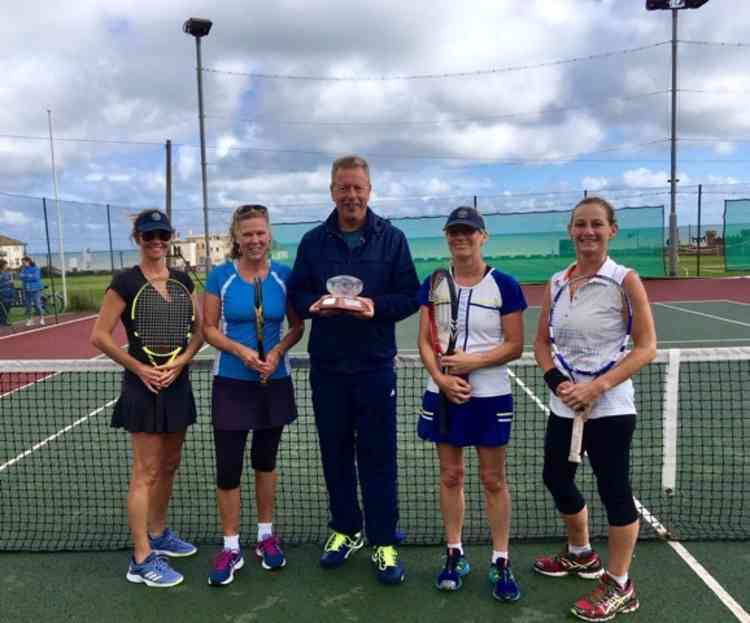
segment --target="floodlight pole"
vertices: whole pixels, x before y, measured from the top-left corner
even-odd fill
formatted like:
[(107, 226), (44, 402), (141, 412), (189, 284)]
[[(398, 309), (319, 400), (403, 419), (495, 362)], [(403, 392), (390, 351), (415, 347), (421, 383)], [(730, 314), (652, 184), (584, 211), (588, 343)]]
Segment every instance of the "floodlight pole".
[(201, 38), (209, 33), (212, 23), (208, 20), (196, 18), (190, 18), (183, 24), (183, 31), (195, 37), (196, 44), (198, 103), (201, 159), (202, 191), (204, 226), (204, 241), (206, 249), (205, 265), (207, 274), (211, 267), (209, 225), (208, 216), (207, 181), (207, 170), (205, 136), (202, 80)]
[(677, 112), (677, 42), (678, 10), (687, 9), (698, 9), (710, 0), (646, 0), (646, 10), (670, 10), (672, 14), (672, 38), (671, 42), (672, 56), (671, 112), (671, 144), (670, 187), (670, 205), (669, 234), (670, 238), (669, 259), (669, 276), (677, 276), (678, 253), (679, 247), (679, 234), (677, 225), (676, 204), (676, 185), (678, 181), (676, 168), (677, 150), (676, 140), (677, 124), (676, 116)]
[(670, 238), (669, 261), (669, 276), (677, 276), (679, 237), (677, 221), (676, 206), (676, 185), (678, 181), (676, 174), (677, 147), (676, 143), (677, 113), (677, 38), (678, 12), (677, 8), (672, 8), (672, 39), (671, 43), (672, 53), (671, 107), (671, 153), (670, 176), (670, 207), (669, 226)]

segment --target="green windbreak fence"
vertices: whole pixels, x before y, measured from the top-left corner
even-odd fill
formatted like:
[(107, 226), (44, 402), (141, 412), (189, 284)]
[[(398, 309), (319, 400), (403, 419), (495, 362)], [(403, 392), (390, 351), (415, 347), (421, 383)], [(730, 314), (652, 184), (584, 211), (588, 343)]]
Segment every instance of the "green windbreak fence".
[[(485, 259), (493, 266), (512, 275), (521, 282), (542, 282), (574, 260), (574, 249), (566, 230), (571, 210), (560, 211), (499, 213), (484, 215), (490, 237), (483, 249)], [(610, 243), (610, 256), (618, 262), (637, 270), (642, 277), (665, 277), (665, 253), (664, 206), (621, 207), (616, 212), (619, 229), (617, 236)], [(392, 218), (391, 222), (406, 234), (420, 278), (424, 278), (439, 266), (448, 266), (449, 252), (442, 228), (447, 218), (443, 216)], [(294, 261), (299, 240), (315, 223), (278, 223), (273, 226), (274, 241), (273, 258), (291, 265)]]
[(750, 270), (750, 199), (742, 199), (740, 200), (726, 200), (724, 214), (724, 243), (726, 271), (737, 271)]

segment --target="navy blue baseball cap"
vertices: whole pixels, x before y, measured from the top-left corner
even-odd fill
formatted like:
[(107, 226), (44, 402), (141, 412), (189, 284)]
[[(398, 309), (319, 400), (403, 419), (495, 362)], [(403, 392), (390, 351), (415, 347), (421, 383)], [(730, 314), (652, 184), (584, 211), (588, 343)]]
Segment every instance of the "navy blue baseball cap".
[(158, 210), (150, 210), (139, 215), (134, 224), (134, 228), (136, 232), (141, 233), (158, 230), (173, 231), (173, 229), (166, 214)]
[(478, 230), (486, 231), (484, 219), (475, 208), (466, 206), (460, 206), (453, 210), (448, 217), (444, 229), (447, 229), (455, 225), (461, 225), (471, 227)]

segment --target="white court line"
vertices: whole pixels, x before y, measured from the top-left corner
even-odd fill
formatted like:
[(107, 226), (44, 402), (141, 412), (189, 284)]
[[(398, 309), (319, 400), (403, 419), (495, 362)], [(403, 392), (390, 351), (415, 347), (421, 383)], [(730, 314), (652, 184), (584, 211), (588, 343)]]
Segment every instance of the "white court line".
[(109, 401), (103, 406), (96, 409), (85, 416), (80, 418), (67, 426), (21, 453), (14, 458), (1, 465), (0, 466), (0, 473), (9, 467), (41, 448), (45, 446), (59, 437), (84, 423), (116, 402), (117, 398)]
[[(84, 423), (89, 419), (115, 403), (119, 397), (107, 402), (102, 406), (94, 410), (87, 415), (82, 417), (36, 444), (0, 466), (0, 473), (6, 469), (35, 451), (45, 446), (52, 441)], [(31, 382), (23, 386), (10, 391), (0, 396), (2, 398), (25, 388), (41, 382), (63, 373), (57, 372)], [(97, 359), (107, 356), (103, 353), (89, 359)], [(196, 354), (196, 356), (208, 346), (206, 342)]]
[(71, 324), (89, 320), (97, 317), (97, 315), (91, 315), (54, 324), (49, 324), (17, 333), (12, 333), (8, 335), (0, 337), (0, 340), (10, 339), (12, 338), (26, 336), (33, 333), (44, 331)]
[(670, 309), (700, 316), (732, 324), (734, 324), (746, 327), (750, 327), (750, 323), (744, 322), (706, 313), (688, 309), (664, 303), (653, 303), (656, 305)]
[[(634, 502), (638, 511), (643, 518), (655, 531), (661, 537), (667, 539), (667, 543), (688, 566), (709, 588), (737, 619), (741, 623), (750, 623), (750, 615), (696, 559), (681, 543), (670, 540), (668, 531), (655, 515), (648, 510), (638, 499), (634, 497)], [(548, 416), (550, 411), (527, 385), (509, 369), (510, 376), (537, 405)]]
[(750, 303), (746, 302), (733, 300), (729, 299), (722, 299), (718, 301), (733, 304), (741, 305), (750, 306)]
[(705, 568), (681, 543), (673, 541), (668, 541), (669, 546), (677, 553), (694, 572), (732, 613), (740, 623), (750, 623), (750, 615), (723, 587)]

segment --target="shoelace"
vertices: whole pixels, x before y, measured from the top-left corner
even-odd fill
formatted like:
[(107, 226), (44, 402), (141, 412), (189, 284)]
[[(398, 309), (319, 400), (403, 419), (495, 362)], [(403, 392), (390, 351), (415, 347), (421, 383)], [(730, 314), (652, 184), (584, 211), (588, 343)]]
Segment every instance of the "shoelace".
[(341, 533), (335, 532), (328, 540), (325, 546), (325, 551), (336, 551), (340, 549), (342, 545), (346, 543), (348, 539), (345, 535)]
[(222, 569), (230, 565), (235, 552), (228, 549), (224, 549), (216, 555), (214, 562), (214, 569)]
[(616, 591), (614, 586), (602, 579), (590, 596), (591, 605), (598, 605), (608, 600)]
[(153, 564), (154, 570), (160, 573), (163, 573), (170, 568), (165, 557), (161, 556), (156, 556)]
[(446, 568), (451, 572), (455, 571), (460, 560), (460, 553), (456, 550), (449, 550), (446, 556)]
[(275, 536), (270, 536), (260, 541), (260, 547), (262, 551), (265, 555), (276, 555), (280, 553), (280, 548), (278, 542), (278, 538)]
[(382, 546), (377, 549), (376, 557), (377, 556), (380, 568), (390, 567), (395, 567), (398, 562), (398, 552), (391, 546)]

